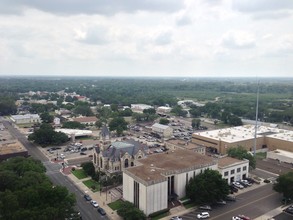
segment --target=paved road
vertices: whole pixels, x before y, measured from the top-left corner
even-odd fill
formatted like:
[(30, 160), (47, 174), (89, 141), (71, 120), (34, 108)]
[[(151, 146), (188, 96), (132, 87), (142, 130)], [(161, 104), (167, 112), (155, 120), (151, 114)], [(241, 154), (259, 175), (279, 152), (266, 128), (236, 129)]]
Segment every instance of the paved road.
[[(211, 217), (210, 219), (221, 220), (226, 220), (230, 219), (234, 216), (241, 214), (247, 215), (253, 219), (267, 212), (280, 206), (281, 195), (272, 190), (272, 184), (268, 184), (263, 186), (239, 195), (236, 197), (238, 201), (234, 202), (230, 202), (226, 205), (223, 206), (213, 207), (213, 209), (210, 213)], [(201, 211), (197, 211), (184, 215), (182, 219), (196, 219), (196, 214)]]
[(34, 158), (39, 160), (43, 162), (43, 163), (46, 168), (46, 175), (49, 177), (53, 184), (65, 186), (70, 192), (75, 194), (77, 203), (77, 209), (81, 212), (82, 218), (86, 220), (99, 219), (109, 219), (106, 217), (102, 217), (89, 203), (84, 200), (83, 196), (83, 192), (78, 189), (70, 179), (63, 175), (59, 170), (63, 167), (57, 163), (51, 163), (35, 145), (28, 141), (24, 135), (20, 133), (17, 129), (13, 127), (9, 121), (4, 120), (0, 116), (0, 121), (2, 120), (3, 125), (8, 129), (12, 136), (13, 136), (21, 142), (28, 151), (30, 155)]

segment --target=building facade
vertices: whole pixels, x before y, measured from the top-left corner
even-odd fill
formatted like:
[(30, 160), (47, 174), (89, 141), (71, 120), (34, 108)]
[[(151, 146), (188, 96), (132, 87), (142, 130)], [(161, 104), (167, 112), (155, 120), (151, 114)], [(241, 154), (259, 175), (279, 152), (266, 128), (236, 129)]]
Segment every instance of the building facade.
[(41, 123), (41, 119), (39, 115), (37, 114), (26, 114), (24, 115), (12, 115), (10, 118), (12, 122), (18, 125), (25, 124), (32, 124)]
[(137, 161), (137, 166), (131, 167), (123, 171), (123, 198), (128, 201), (134, 203), (135, 206), (141, 210), (147, 215), (168, 208), (168, 203), (174, 199), (183, 198), (185, 195), (185, 187), (190, 179), (206, 169), (217, 169), (217, 163), (213, 158), (190, 151), (179, 149), (178, 150), (170, 151), (166, 153), (153, 155)]
[(94, 148), (93, 158), (93, 162), (96, 168), (97, 169), (104, 172), (108, 175), (121, 172), (126, 168), (130, 167), (135, 166), (138, 159), (145, 158), (147, 150), (147, 146), (136, 141), (132, 140), (127, 140), (123, 141), (118, 141), (110, 143), (107, 141), (102, 143)]
[(170, 138), (173, 134), (173, 128), (169, 127), (171, 126), (163, 125), (158, 123), (154, 123), (156, 124), (152, 125), (152, 132), (159, 134), (161, 137), (166, 138)]
[(218, 169), (224, 179), (230, 184), (235, 181), (238, 181), (247, 177), (248, 177), (249, 165), (249, 160), (241, 160), (229, 157), (222, 157), (224, 158), (219, 158), (218, 163)]
[(293, 152), (293, 131), (275, 128), (276, 127), (258, 126), (257, 129), (257, 134), (255, 139), (255, 126), (251, 125), (242, 126), (202, 132), (192, 133), (192, 142), (205, 147), (213, 152), (218, 153), (223, 155), (227, 153), (227, 149), (234, 147), (242, 146), (249, 151), (253, 151), (256, 142), (256, 150), (266, 149), (271, 150), (281, 149), (286, 151)]

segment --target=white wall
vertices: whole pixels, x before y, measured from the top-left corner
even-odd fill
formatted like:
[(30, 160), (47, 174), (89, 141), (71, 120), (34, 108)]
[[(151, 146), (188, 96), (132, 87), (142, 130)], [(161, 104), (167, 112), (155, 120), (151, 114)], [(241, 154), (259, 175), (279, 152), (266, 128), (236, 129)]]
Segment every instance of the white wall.
[[(147, 187), (141, 184), (140, 183), (140, 188), (143, 192), (140, 196), (140, 208), (144, 211), (146, 215), (165, 209), (168, 207), (168, 198), (167, 189), (168, 191), (167, 181), (163, 181), (165, 182), (158, 183)], [(145, 203), (142, 202), (146, 201), (145, 202)]]
[[(242, 177), (245, 173), (246, 177), (248, 177), (249, 165), (249, 161), (246, 161), (242, 163), (234, 166), (230, 166), (222, 169), (223, 168), (219, 169), (220, 174), (221, 172), (222, 178), (227, 179), (229, 185), (230, 183), (231, 185), (231, 177), (234, 177), (234, 181), (238, 181), (242, 179)], [(225, 177), (225, 172), (228, 172), (228, 175), (226, 176)], [(237, 172), (237, 169), (240, 168), (240, 172)], [(231, 174), (231, 171), (234, 170), (234, 174)], [(243, 170), (243, 167), (246, 167), (246, 170)]]
[(134, 202), (134, 182), (133, 178), (132, 178), (126, 174), (124, 172), (123, 174), (123, 198), (128, 201), (132, 203)]

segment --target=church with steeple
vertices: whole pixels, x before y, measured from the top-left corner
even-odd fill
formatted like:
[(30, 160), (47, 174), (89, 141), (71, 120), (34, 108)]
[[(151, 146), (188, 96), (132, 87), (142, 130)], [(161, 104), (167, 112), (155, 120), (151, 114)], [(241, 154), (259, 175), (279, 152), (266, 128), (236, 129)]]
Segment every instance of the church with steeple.
[(136, 166), (136, 159), (146, 158), (146, 153), (148, 149), (147, 145), (141, 143), (132, 139), (121, 141), (111, 141), (111, 135), (106, 125), (104, 125), (101, 130), (100, 137), (100, 143), (94, 148), (93, 157), (93, 162), (96, 169), (104, 172), (108, 175), (119, 173), (125, 169), (125, 168), (130, 167)]

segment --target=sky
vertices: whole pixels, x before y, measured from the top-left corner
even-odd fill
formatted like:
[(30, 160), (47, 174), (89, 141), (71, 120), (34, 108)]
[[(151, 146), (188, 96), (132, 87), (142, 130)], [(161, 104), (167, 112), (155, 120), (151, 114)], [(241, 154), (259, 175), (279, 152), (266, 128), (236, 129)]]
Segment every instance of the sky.
[(287, 0), (0, 0), (0, 75), (17, 75), (100, 76), (179, 77), (293, 77), (293, 0)]

